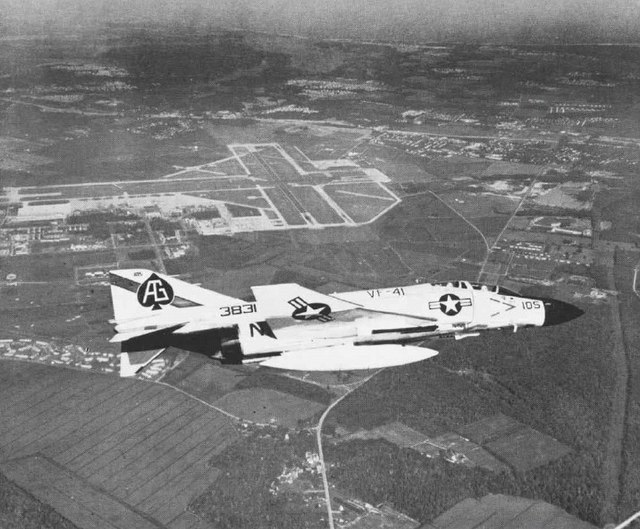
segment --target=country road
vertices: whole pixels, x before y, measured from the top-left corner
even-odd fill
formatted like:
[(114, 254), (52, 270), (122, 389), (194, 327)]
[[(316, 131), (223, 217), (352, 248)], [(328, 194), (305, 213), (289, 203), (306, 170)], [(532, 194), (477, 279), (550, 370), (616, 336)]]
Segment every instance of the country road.
[[(611, 406), (610, 421), (602, 469), (602, 487), (604, 494), (601, 514), (601, 518), (604, 523), (615, 523), (618, 516), (618, 506), (620, 495), (620, 477), (622, 470), (622, 455), (628, 400), (627, 390), (629, 378), (629, 370), (626, 350), (624, 344), (619, 302), (616, 296), (611, 296), (609, 304), (611, 316), (611, 356), (615, 378), (614, 390), (611, 396)], [(608, 251), (603, 260), (607, 270), (607, 288), (615, 291), (615, 286), (613, 254)]]
[(330, 404), (321, 416), (316, 428), (316, 434), (318, 449), (318, 454), (320, 459), (321, 465), (323, 483), (325, 495), (325, 500), (327, 508), (329, 529), (335, 529), (333, 515), (329, 485), (326, 470), (326, 466), (322, 446), (322, 427), (326, 418), (332, 409), (350, 394), (370, 380), (385, 368), (382, 368), (377, 370), (369, 376), (355, 383), (341, 396)]

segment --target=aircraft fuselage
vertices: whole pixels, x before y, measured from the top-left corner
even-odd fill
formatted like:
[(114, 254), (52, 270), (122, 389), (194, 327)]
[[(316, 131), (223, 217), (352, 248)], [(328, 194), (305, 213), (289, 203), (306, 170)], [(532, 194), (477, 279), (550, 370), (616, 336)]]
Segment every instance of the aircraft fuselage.
[(554, 325), (577, 317), (583, 312), (573, 305), (553, 299), (525, 297), (500, 287), (490, 287), (465, 281), (458, 281), (346, 292), (327, 295), (292, 283), (251, 287), (256, 301), (247, 301), (222, 295), (182, 281), (149, 271), (136, 269), (111, 271), (116, 333), (112, 341), (121, 343), (124, 352), (171, 345), (204, 353), (230, 363), (260, 362), (269, 366), (290, 369), (321, 370), (364, 369), (396, 365), (417, 361), (435, 355), (436, 351), (404, 345), (434, 337), (449, 336), (458, 339), (475, 336), (484, 330)]

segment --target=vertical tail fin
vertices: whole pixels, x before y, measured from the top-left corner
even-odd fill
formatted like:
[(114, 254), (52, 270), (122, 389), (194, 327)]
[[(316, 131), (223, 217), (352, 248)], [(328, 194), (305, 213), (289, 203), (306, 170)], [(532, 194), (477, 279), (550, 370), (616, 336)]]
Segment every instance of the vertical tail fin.
[(143, 269), (110, 270), (111, 294), (115, 321), (121, 321), (146, 317), (192, 307), (231, 304), (235, 304), (241, 301), (163, 274)]

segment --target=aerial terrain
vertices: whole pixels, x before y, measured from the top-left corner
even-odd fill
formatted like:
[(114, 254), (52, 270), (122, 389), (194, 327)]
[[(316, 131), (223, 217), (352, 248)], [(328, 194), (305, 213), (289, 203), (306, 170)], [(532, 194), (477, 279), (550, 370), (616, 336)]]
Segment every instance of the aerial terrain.
[[(236, 29), (156, 27), (122, 23), (97, 31), (70, 31), (0, 37), (0, 423), (0, 525), (9, 527), (102, 528), (325, 528), (465, 528), (485, 521), (488, 527), (528, 526), (552, 521), (559, 527), (599, 527), (631, 516), (640, 506), (640, 279), (640, 48), (629, 45), (432, 43), (313, 38)], [(119, 378), (118, 344), (112, 344), (108, 270), (146, 267), (237, 298), (251, 299), (251, 286), (295, 282), (324, 293), (452, 280), (497, 284), (530, 296), (549, 296), (578, 305), (586, 314), (564, 326), (491, 333), (476, 338), (425, 342), (441, 354), (418, 364), (368, 372), (304, 373), (217, 364), (204, 356), (168, 348), (134, 378)]]

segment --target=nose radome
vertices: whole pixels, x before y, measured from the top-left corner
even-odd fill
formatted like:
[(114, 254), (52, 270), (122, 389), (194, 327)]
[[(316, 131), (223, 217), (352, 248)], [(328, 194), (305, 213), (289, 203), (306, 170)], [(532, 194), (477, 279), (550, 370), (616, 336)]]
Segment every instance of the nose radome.
[(543, 326), (549, 326), (564, 323), (572, 320), (584, 314), (584, 311), (577, 307), (569, 303), (563, 301), (547, 298), (542, 298), (541, 301), (543, 301), (545, 310), (545, 318)]

